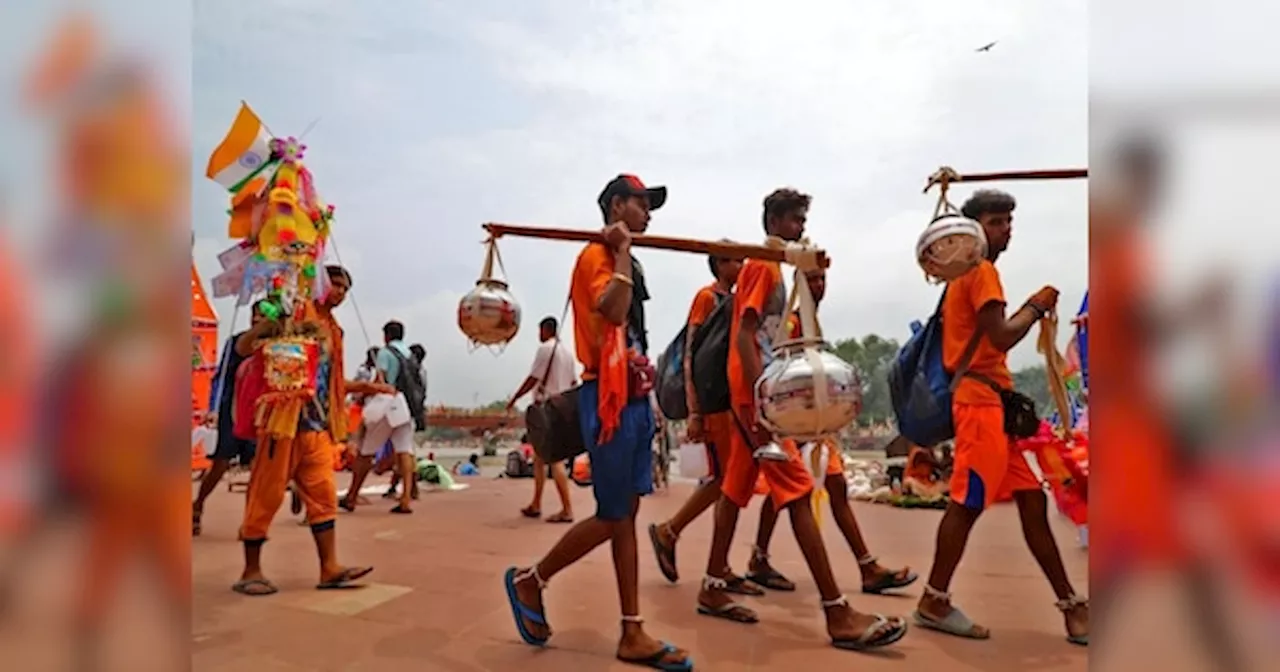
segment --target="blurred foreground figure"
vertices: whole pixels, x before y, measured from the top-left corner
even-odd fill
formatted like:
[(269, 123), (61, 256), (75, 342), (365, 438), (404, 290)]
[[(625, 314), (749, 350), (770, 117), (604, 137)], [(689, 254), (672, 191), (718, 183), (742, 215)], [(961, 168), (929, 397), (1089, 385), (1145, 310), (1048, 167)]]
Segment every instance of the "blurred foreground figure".
[(1219, 670), (1242, 670), (1237, 643), (1231, 639), (1204, 554), (1197, 553), (1182, 525), (1191, 464), (1176, 448), (1178, 436), (1156, 386), (1158, 353), (1171, 337), (1193, 325), (1222, 319), (1215, 311), (1222, 305), (1220, 288), (1212, 288), (1176, 310), (1158, 309), (1152, 259), (1148, 255), (1150, 217), (1163, 180), (1164, 160), (1159, 144), (1152, 138), (1127, 139), (1113, 158), (1116, 182), (1090, 196), (1090, 286), (1098, 289), (1091, 296), (1090, 387), (1090, 423), (1095, 461), (1103, 465), (1097, 472), (1112, 474), (1099, 480), (1108, 483), (1092, 499), (1103, 514), (1091, 520), (1091, 579), (1098, 588), (1100, 618), (1105, 624), (1111, 608), (1138, 575), (1178, 575), (1187, 589), (1196, 630)]
[[(158, 90), (141, 66), (102, 59), (98, 36), (89, 18), (78, 16), (67, 22), (35, 65), (23, 93), (31, 112), (54, 120), (57, 139), (57, 208), (52, 232), (59, 245), (54, 280), (74, 280), (93, 302), (86, 330), (49, 335), (67, 344), (41, 382), (46, 386), (35, 412), (42, 418), (50, 480), (48, 510), (83, 513), (86, 546), (79, 559), (83, 585), (77, 607), (74, 652), (81, 670), (102, 659), (103, 632), (129, 561), (143, 555), (157, 575), (153, 583), (166, 598), (176, 635), (189, 636), (190, 558), (186, 524), (189, 481), (173, 476), (188, 473), (187, 457), (172, 447), (186, 441), (186, 373), (180, 365), (189, 352), (189, 328), (180, 320), (188, 313), (186, 159)], [(32, 567), (42, 531), (58, 520), (48, 514), (28, 527), (0, 575), (0, 587), (18, 587)], [(74, 502), (74, 510), (59, 506), (64, 499)]]
[(12, 536), (30, 523), (32, 499), (30, 490), (16, 485), (29, 482), (30, 465), (33, 460), (32, 442), (33, 388), (38, 375), (36, 346), (37, 342), (32, 330), (25, 268), (18, 264), (17, 253), (5, 238), (3, 215), (0, 211), (0, 477), (7, 486), (0, 488), (0, 536)]

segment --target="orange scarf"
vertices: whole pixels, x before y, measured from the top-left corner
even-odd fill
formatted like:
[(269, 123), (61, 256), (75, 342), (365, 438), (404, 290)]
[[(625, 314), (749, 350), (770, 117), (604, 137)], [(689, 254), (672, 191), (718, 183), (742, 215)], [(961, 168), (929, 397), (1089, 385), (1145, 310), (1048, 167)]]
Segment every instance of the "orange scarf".
[(625, 326), (614, 326), (606, 323), (605, 332), (602, 336), (601, 351), (601, 362), (597, 378), (598, 392), (597, 412), (601, 422), (598, 444), (604, 444), (609, 442), (620, 423), (622, 413), (628, 401), (628, 359), (630, 355), (627, 347)]

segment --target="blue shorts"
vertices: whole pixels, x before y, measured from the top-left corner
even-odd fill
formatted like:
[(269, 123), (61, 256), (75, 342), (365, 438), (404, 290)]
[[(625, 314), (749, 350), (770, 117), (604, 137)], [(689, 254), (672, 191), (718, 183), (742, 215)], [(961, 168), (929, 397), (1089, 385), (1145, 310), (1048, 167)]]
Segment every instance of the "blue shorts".
[(597, 502), (597, 518), (612, 521), (623, 520), (632, 514), (632, 498), (649, 494), (653, 492), (652, 443), (655, 432), (655, 421), (649, 400), (642, 398), (628, 403), (611, 440), (605, 445), (596, 445), (601, 425), (598, 415), (598, 383), (589, 380), (582, 385), (579, 394), (579, 414), (581, 430), (590, 461), (593, 492)]

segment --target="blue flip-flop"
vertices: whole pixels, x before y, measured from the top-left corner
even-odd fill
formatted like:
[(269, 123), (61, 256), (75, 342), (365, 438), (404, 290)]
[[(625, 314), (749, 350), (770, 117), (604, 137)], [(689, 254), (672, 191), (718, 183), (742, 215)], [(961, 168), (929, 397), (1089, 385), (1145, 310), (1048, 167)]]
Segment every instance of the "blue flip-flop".
[(661, 642), (663, 648), (649, 657), (638, 659), (630, 659), (619, 656), (616, 658), (623, 663), (660, 670), (667, 672), (691, 672), (694, 668), (692, 656), (686, 656), (684, 660), (676, 663), (668, 662), (663, 662), (663, 658), (678, 648), (666, 642)]
[(545, 646), (549, 638), (539, 638), (530, 633), (524, 622), (526, 619), (538, 625), (547, 626), (545, 614), (536, 611), (522, 603), (519, 599), (515, 585), (515, 578), (518, 571), (516, 567), (511, 567), (505, 572), (504, 579), (505, 587), (517, 629), (524, 642), (532, 646)]

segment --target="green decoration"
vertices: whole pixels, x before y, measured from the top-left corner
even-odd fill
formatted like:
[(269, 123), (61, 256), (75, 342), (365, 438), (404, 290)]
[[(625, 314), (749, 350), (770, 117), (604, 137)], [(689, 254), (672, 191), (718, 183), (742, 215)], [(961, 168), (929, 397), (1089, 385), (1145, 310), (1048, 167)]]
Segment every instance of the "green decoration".
[(277, 320), (281, 314), (281, 309), (275, 302), (268, 301), (260, 305), (259, 311), (262, 316), (270, 320)]

